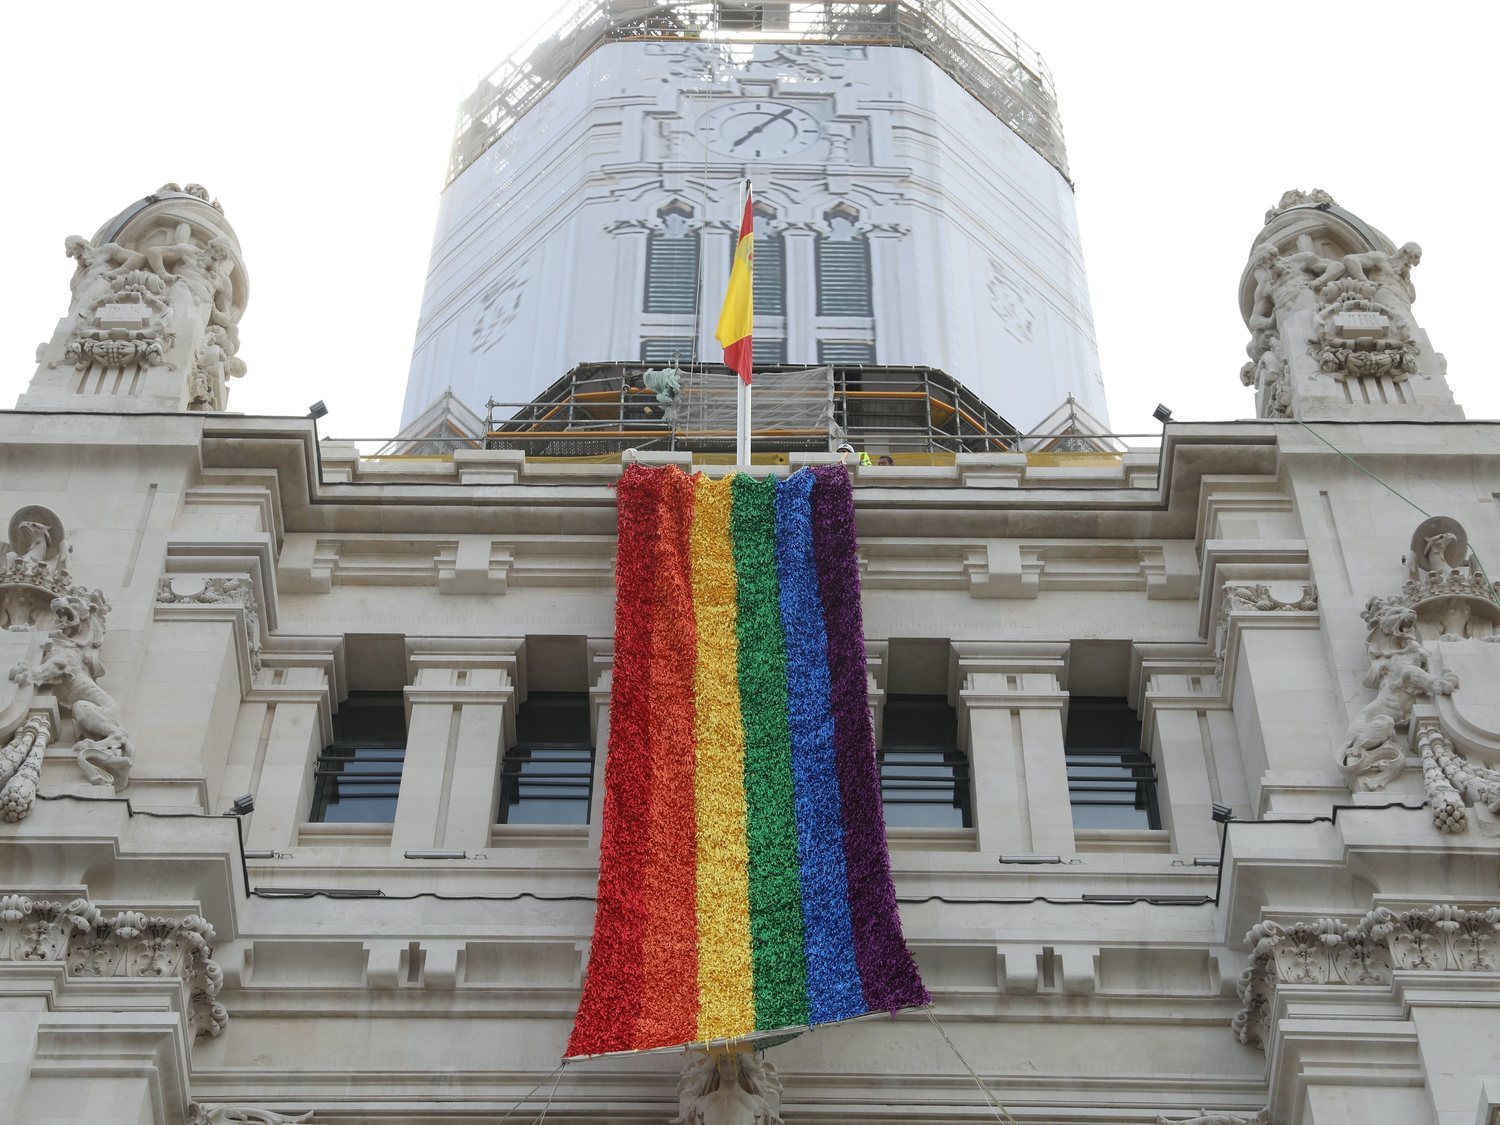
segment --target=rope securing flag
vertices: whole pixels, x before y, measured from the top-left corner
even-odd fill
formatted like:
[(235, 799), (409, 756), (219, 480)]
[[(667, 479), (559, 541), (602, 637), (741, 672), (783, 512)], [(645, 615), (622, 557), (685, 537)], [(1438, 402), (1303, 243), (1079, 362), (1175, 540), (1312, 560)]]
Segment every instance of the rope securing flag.
[(747, 182), (742, 220), (729, 280), (715, 335), (724, 349), (726, 365), (748, 386), (752, 380), (753, 284), (753, 238), (754, 220), (751, 194)]
[(678, 1046), (834, 1021), (930, 1003), (902, 934), (890, 869), (868, 700), (852, 491), (847, 470), (837, 465), (803, 469), (782, 480), (737, 474), (723, 480), (631, 465), (619, 481), (616, 633), (597, 911), (587, 977), (568, 1057)]

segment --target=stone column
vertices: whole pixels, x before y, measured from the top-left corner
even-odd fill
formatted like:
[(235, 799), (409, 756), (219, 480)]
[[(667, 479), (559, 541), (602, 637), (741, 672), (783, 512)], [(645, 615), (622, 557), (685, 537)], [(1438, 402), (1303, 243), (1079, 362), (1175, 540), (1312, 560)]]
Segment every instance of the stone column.
[(1156, 709), (1150, 753), (1156, 765), (1158, 784), (1158, 803), (1164, 827), (1171, 831), (1174, 851), (1182, 855), (1211, 855), (1219, 852), (1217, 826), (1212, 819), (1212, 806), (1219, 798), (1211, 782), (1208, 764), (1209, 747), (1204, 745), (1203, 723), (1197, 710), (1175, 709)]
[(524, 639), (473, 640), (412, 638), (407, 641), (410, 685), (405, 689), (408, 718), (407, 747), (393, 831), (392, 849), (441, 847), (474, 851), (485, 848), (495, 816), (501, 760), (514, 732), (514, 702), (519, 681), (518, 667), (524, 645)]
[(1063, 716), (1068, 697), (1063, 687), (1067, 643), (1014, 643), (954, 642), (950, 664), (950, 694), (959, 709), (960, 741), (968, 748), (973, 776), (974, 820), (978, 851), (989, 853), (1071, 854), (1075, 847), (1063, 741)]
[(1419, 1056), (1438, 1125), (1471, 1125), (1476, 1121), (1492, 1121), (1495, 1107), (1489, 1098), (1500, 1095), (1500, 974), (1447, 973), (1397, 974), (1396, 989), (1415, 1029)]
[(592, 722), (591, 727), (593, 743), (595, 750), (589, 817), (588, 837), (591, 853), (597, 857), (602, 838), (605, 769), (610, 722), (613, 654), (613, 639), (590, 639), (587, 643), (591, 686), (589, 692)]
[[(309, 815), (313, 788), (313, 767), (319, 753), (332, 741), (330, 685), (316, 668), (288, 670), (288, 683), (268, 691), (256, 745), (233, 755), (235, 770), (226, 770), (225, 793), (241, 792), (228, 778), (246, 776), (245, 790), (253, 794), (257, 810), (246, 819), (246, 847), (253, 849), (283, 850), (296, 845), (299, 828)], [(316, 677), (321, 683), (298, 683)], [(292, 677), (291, 671), (301, 671), (304, 676)]]
[(279, 850), (296, 844), (299, 829), (310, 813), (315, 758), (332, 741), (332, 701), (342, 692), (342, 637), (298, 637), (299, 650), (267, 654), (259, 681), (240, 704), (232, 722), (226, 723), (229, 741), (217, 797), (211, 797), (210, 809), (219, 813), (228, 812), (234, 799), (247, 793), (254, 798), (257, 810), (244, 818), (246, 847)]

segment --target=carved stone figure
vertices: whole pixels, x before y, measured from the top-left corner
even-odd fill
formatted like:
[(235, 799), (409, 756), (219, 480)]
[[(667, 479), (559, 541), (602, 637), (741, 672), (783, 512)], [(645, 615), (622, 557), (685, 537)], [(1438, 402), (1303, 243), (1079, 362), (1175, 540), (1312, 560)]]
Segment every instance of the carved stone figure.
[(230, 1020), (227, 1010), (217, 998), (223, 986), (223, 971), (212, 959), (213, 926), (199, 914), (176, 917), (151, 916), (137, 910), (123, 910), (110, 917), (87, 899), (74, 899), (65, 906), (56, 901), (34, 900), (19, 894), (0, 895), (0, 959), (21, 962), (61, 962), (68, 976), (77, 979), (123, 978), (144, 979), (178, 978), (185, 984), (189, 995), (188, 1026), (195, 1037), (220, 1035)]
[(177, 592), (171, 575), (163, 575), (158, 583), (157, 604), (194, 604), (203, 605), (232, 604), (244, 606), (249, 662), (252, 674), (260, 671), (262, 647), (259, 608), (252, 581), (248, 578), (216, 576), (204, 579), (196, 592), (185, 594)]
[(0, 753), (0, 820), (15, 823), (25, 818), (33, 808), (45, 751), (51, 736), (51, 723), (45, 716), (37, 716), (28, 720), (8, 745)]
[(1315, 585), (1303, 584), (1301, 596), (1291, 601), (1285, 601), (1274, 596), (1269, 584), (1225, 584), (1222, 593), (1222, 601), (1215, 640), (1216, 674), (1223, 677), (1231, 616), (1238, 612), (1254, 611), (1259, 612), (1288, 611), (1315, 612), (1318, 607), (1318, 594)]
[(671, 1125), (784, 1125), (780, 1115), (781, 1085), (774, 1067), (749, 1052), (726, 1052), (719, 1054), (696, 1052), (686, 1060), (678, 1085), (679, 1113)]
[(1434, 675), (1429, 669), (1429, 656), (1416, 632), (1416, 613), (1399, 599), (1370, 598), (1362, 615), (1369, 629), (1366, 646), (1370, 664), (1362, 683), (1376, 690), (1376, 697), (1363, 707), (1349, 727), (1338, 765), (1351, 788), (1381, 789), (1402, 772), (1406, 754), (1395, 738), (1396, 730), (1408, 723), (1415, 700), (1427, 696), (1452, 693), (1459, 684), (1452, 671)]
[(1157, 1125), (1272, 1125), (1269, 1107), (1250, 1117), (1229, 1113), (1211, 1113), (1206, 1110), (1200, 1111), (1200, 1115), (1189, 1119), (1171, 1119), (1161, 1115), (1156, 1118)]
[(298, 1115), (290, 1115), (271, 1110), (240, 1105), (228, 1106), (222, 1105), (212, 1106), (194, 1102), (189, 1107), (190, 1118), (187, 1125), (283, 1125), (287, 1123), (311, 1122), (314, 1116), (311, 1110)]
[(190, 380), (188, 411), (218, 411), (223, 409), (227, 398), (227, 384), (229, 379), (243, 376), (246, 370), (244, 361), (235, 356), (229, 332), (220, 324), (209, 324), (197, 351)]
[(1329, 193), (1321, 189), (1314, 189), (1308, 192), (1292, 189), (1283, 194), (1276, 205), (1266, 212), (1264, 221), (1268, 224), (1280, 213), (1295, 206), (1311, 205), (1330, 206), (1337, 206), (1336, 202)]
[(1272, 301), (1278, 310), (1314, 304), (1320, 291), (1343, 275), (1344, 269), (1342, 261), (1325, 258), (1310, 249), (1300, 249), (1291, 255), (1279, 256), (1272, 266)]
[(1351, 927), (1337, 917), (1285, 924), (1269, 919), (1254, 926), (1244, 937), (1251, 950), (1248, 967), (1241, 973), (1236, 987), (1243, 1006), (1230, 1023), (1239, 1042), (1264, 1048), (1272, 1029), (1270, 1016), (1279, 983), (1337, 986), (1390, 985), (1394, 972), (1494, 973), (1500, 961), (1500, 907), (1471, 910), (1441, 903), (1428, 908), (1402, 911), (1377, 906)]
[(97, 682), (105, 673), (99, 656), (109, 604), (100, 590), (84, 593), (68, 593), (50, 603), (56, 619), (38, 665), (18, 664), (10, 670), (9, 679), (15, 683), (55, 687), (59, 704), (72, 715), (78, 733), (88, 736), (78, 739), (73, 747), (81, 769), (93, 784), (114, 786), (117, 792), (127, 788), (134, 750), (117, 702)]

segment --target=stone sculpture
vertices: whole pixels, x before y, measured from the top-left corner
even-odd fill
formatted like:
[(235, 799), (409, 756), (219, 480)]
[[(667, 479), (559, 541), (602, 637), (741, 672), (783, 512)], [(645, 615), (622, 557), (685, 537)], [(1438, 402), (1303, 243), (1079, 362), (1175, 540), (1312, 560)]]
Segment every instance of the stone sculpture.
[(749, 1051), (725, 1051), (721, 1053), (693, 1052), (686, 1060), (678, 1085), (679, 1113), (671, 1125), (784, 1125), (780, 1112), (782, 1087), (774, 1067)]
[(1451, 671), (1435, 675), (1430, 671), (1429, 655), (1416, 633), (1416, 613), (1399, 599), (1370, 598), (1362, 615), (1368, 628), (1366, 648), (1370, 663), (1362, 683), (1376, 690), (1376, 697), (1363, 707), (1349, 727), (1338, 764), (1351, 789), (1379, 790), (1404, 770), (1405, 752), (1395, 739), (1396, 729), (1408, 723), (1414, 702), (1421, 697), (1451, 693), (1459, 684)]
[(1215, 674), (1222, 677), (1225, 669), (1230, 622), (1233, 614), (1247, 611), (1262, 612), (1286, 611), (1316, 612), (1319, 603), (1316, 586), (1303, 583), (1300, 596), (1290, 601), (1279, 599), (1272, 593), (1271, 586), (1265, 583), (1245, 584), (1226, 583), (1222, 592), (1222, 599), (1215, 639)]
[[(136, 400), (135, 410), (223, 410), (230, 378), (244, 374), (245, 366), (238, 358), (238, 323), (247, 297), (247, 282), (233, 232), (202, 185), (167, 185), (113, 223), (94, 241), (75, 234), (64, 239), (64, 252), (75, 264), (68, 317), (53, 339), (38, 353), (42, 364), (22, 405), (52, 407), (85, 403), (92, 409), (106, 408), (108, 400)], [(76, 374), (47, 375), (70, 367)]]
[(111, 785), (119, 792), (127, 787), (134, 749), (117, 703), (97, 682), (105, 673), (99, 656), (109, 605), (101, 591), (93, 590), (86, 597), (73, 592), (53, 600), (51, 607), (56, 619), (38, 665), (19, 664), (12, 668), (8, 677), (17, 684), (54, 687), (60, 705), (71, 714), (78, 732), (90, 736), (75, 741), (74, 750), (80, 767), (94, 785)]
[(250, 578), (217, 576), (203, 579), (198, 589), (191, 593), (180, 593), (176, 588), (171, 575), (163, 575), (158, 583), (157, 604), (219, 605), (224, 604), (239, 605), (244, 608), (249, 662), (252, 673), (258, 673), (261, 667), (262, 646), (259, 607)]
[(163, 917), (126, 909), (109, 917), (89, 900), (80, 898), (65, 904), (10, 894), (0, 896), (0, 962), (62, 962), (70, 979), (180, 979), (188, 993), (187, 1020), (194, 1037), (221, 1035), (228, 1022), (229, 1014), (217, 997), (223, 986), (223, 972), (211, 956), (215, 928), (201, 916)]
[(1157, 1125), (1273, 1125), (1268, 1108), (1248, 1117), (1231, 1113), (1211, 1113), (1206, 1110), (1200, 1111), (1200, 1115), (1189, 1119), (1170, 1119), (1159, 1114), (1156, 1119)]
[(1493, 974), (1500, 965), (1500, 907), (1470, 910), (1442, 903), (1429, 908), (1401, 911), (1378, 906), (1352, 926), (1337, 918), (1283, 924), (1273, 920), (1261, 921), (1246, 934), (1245, 941), (1251, 948), (1249, 966), (1241, 973), (1236, 987), (1243, 1006), (1230, 1023), (1239, 1042), (1264, 1048), (1272, 1030), (1270, 1017), (1275, 991), (1280, 983), (1320, 985), (1390, 985), (1394, 971)]
[(194, 1102), (189, 1107), (190, 1116), (187, 1125), (283, 1125), (287, 1123), (311, 1122), (314, 1116), (311, 1110), (298, 1115), (290, 1115), (271, 1110), (241, 1105), (220, 1105), (212, 1106)]
[[(1379, 789), (1405, 768), (1406, 750), (1395, 738), (1397, 730), (1413, 724), (1413, 709), (1420, 700), (1434, 701), (1408, 739), (1421, 754), (1423, 776), (1435, 826), (1449, 834), (1467, 830), (1466, 808), (1475, 808), (1483, 829), (1500, 835), (1500, 768), (1499, 732), (1474, 729), (1449, 703), (1437, 701), (1459, 690), (1459, 678), (1451, 668), (1433, 668), (1434, 645), (1453, 644), (1461, 647), (1446, 650), (1452, 660), (1467, 659), (1473, 668), (1484, 670), (1490, 643), (1500, 640), (1500, 596), (1472, 553), (1464, 527), (1450, 517), (1436, 516), (1423, 521), (1413, 533), (1405, 563), (1406, 579), (1398, 595), (1370, 599), (1363, 614), (1369, 629), (1366, 648), (1371, 663), (1363, 682), (1378, 692), (1351, 723), (1339, 762), (1351, 788)], [(1460, 744), (1460, 727), (1470, 726), (1467, 743)], [(1476, 750), (1484, 761), (1470, 759)]]
[[(1266, 215), (1267, 225), (1251, 254), (1241, 286), (1242, 310), (1249, 333), (1248, 362), (1240, 370), (1241, 381), (1257, 390), (1257, 416), (1271, 418), (1301, 416), (1299, 402), (1345, 414), (1349, 406), (1402, 406), (1421, 402), (1452, 407), (1451, 393), (1440, 380), (1446, 365), (1411, 316), (1415, 293), (1411, 272), (1421, 260), (1421, 248), (1412, 241), (1398, 247), (1338, 207), (1326, 192), (1289, 191)], [(1419, 375), (1435, 385), (1394, 387)]]
[(1269, 224), (1276, 216), (1293, 207), (1310, 205), (1328, 207), (1338, 206), (1336, 202), (1329, 193), (1321, 189), (1316, 189), (1306, 192), (1293, 188), (1283, 194), (1276, 205), (1265, 213), (1265, 223)]
[(0, 688), (0, 739), (11, 739), (0, 753), (0, 818), (17, 821), (29, 813), (39, 775), (42, 755), (53, 734), (49, 719), (32, 711), (38, 689), (53, 688), (60, 708), (72, 717), (76, 736), (74, 750), (81, 769), (92, 783), (125, 789), (134, 751), (117, 702), (97, 682), (105, 674), (100, 655), (110, 605), (104, 592), (75, 583), (65, 567), (67, 551), (62, 523), (51, 510), (35, 505), (21, 508), (10, 520), (8, 542), (0, 545), (0, 658), (13, 661)]

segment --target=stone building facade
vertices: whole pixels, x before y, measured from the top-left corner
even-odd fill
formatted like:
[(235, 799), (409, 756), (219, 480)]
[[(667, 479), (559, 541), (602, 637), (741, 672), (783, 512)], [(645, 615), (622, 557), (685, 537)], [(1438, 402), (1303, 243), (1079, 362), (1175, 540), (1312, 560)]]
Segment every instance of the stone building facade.
[[(961, 1122), (997, 1118), (963, 1059), (1015, 1122), (1490, 1122), (1500, 1104), (1500, 703), (1500, 605), (1485, 566), (1500, 556), (1500, 430), (1464, 418), (1412, 310), (1415, 246), (1399, 247), (1322, 193), (1288, 193), (1256, 238), (1241, 288), (1256, 418), (1168, 425), (1159, 452), (975, 453), (854, 469), (869, 663), (902, 919), (936, 1008), (818, 1030), (767, 1051), (780, 1077), (739, 1060), (732, 1071), (757, 1108), (747, 1117), (694, 1107), (701, 1063), (654, 1054), (557, 1066), (577, 1000), (591, 926), (611, 683), (615, 465), (468, 448), (441, 460), (372, 459), (317, 437), (316, 421), (223, 413), (246, 277), (232, 230), (202, 189), (166, 187), (69, 249), (79, 261), (70, 307), (17, 409), (0, 415), (0, 514), (8, 521), (0, 590), (0, 1119), (31, 1122), (450, 1122), (491, 1120), (612, 1121)], [(838, 455), (794, 453), (779, 473)]]

